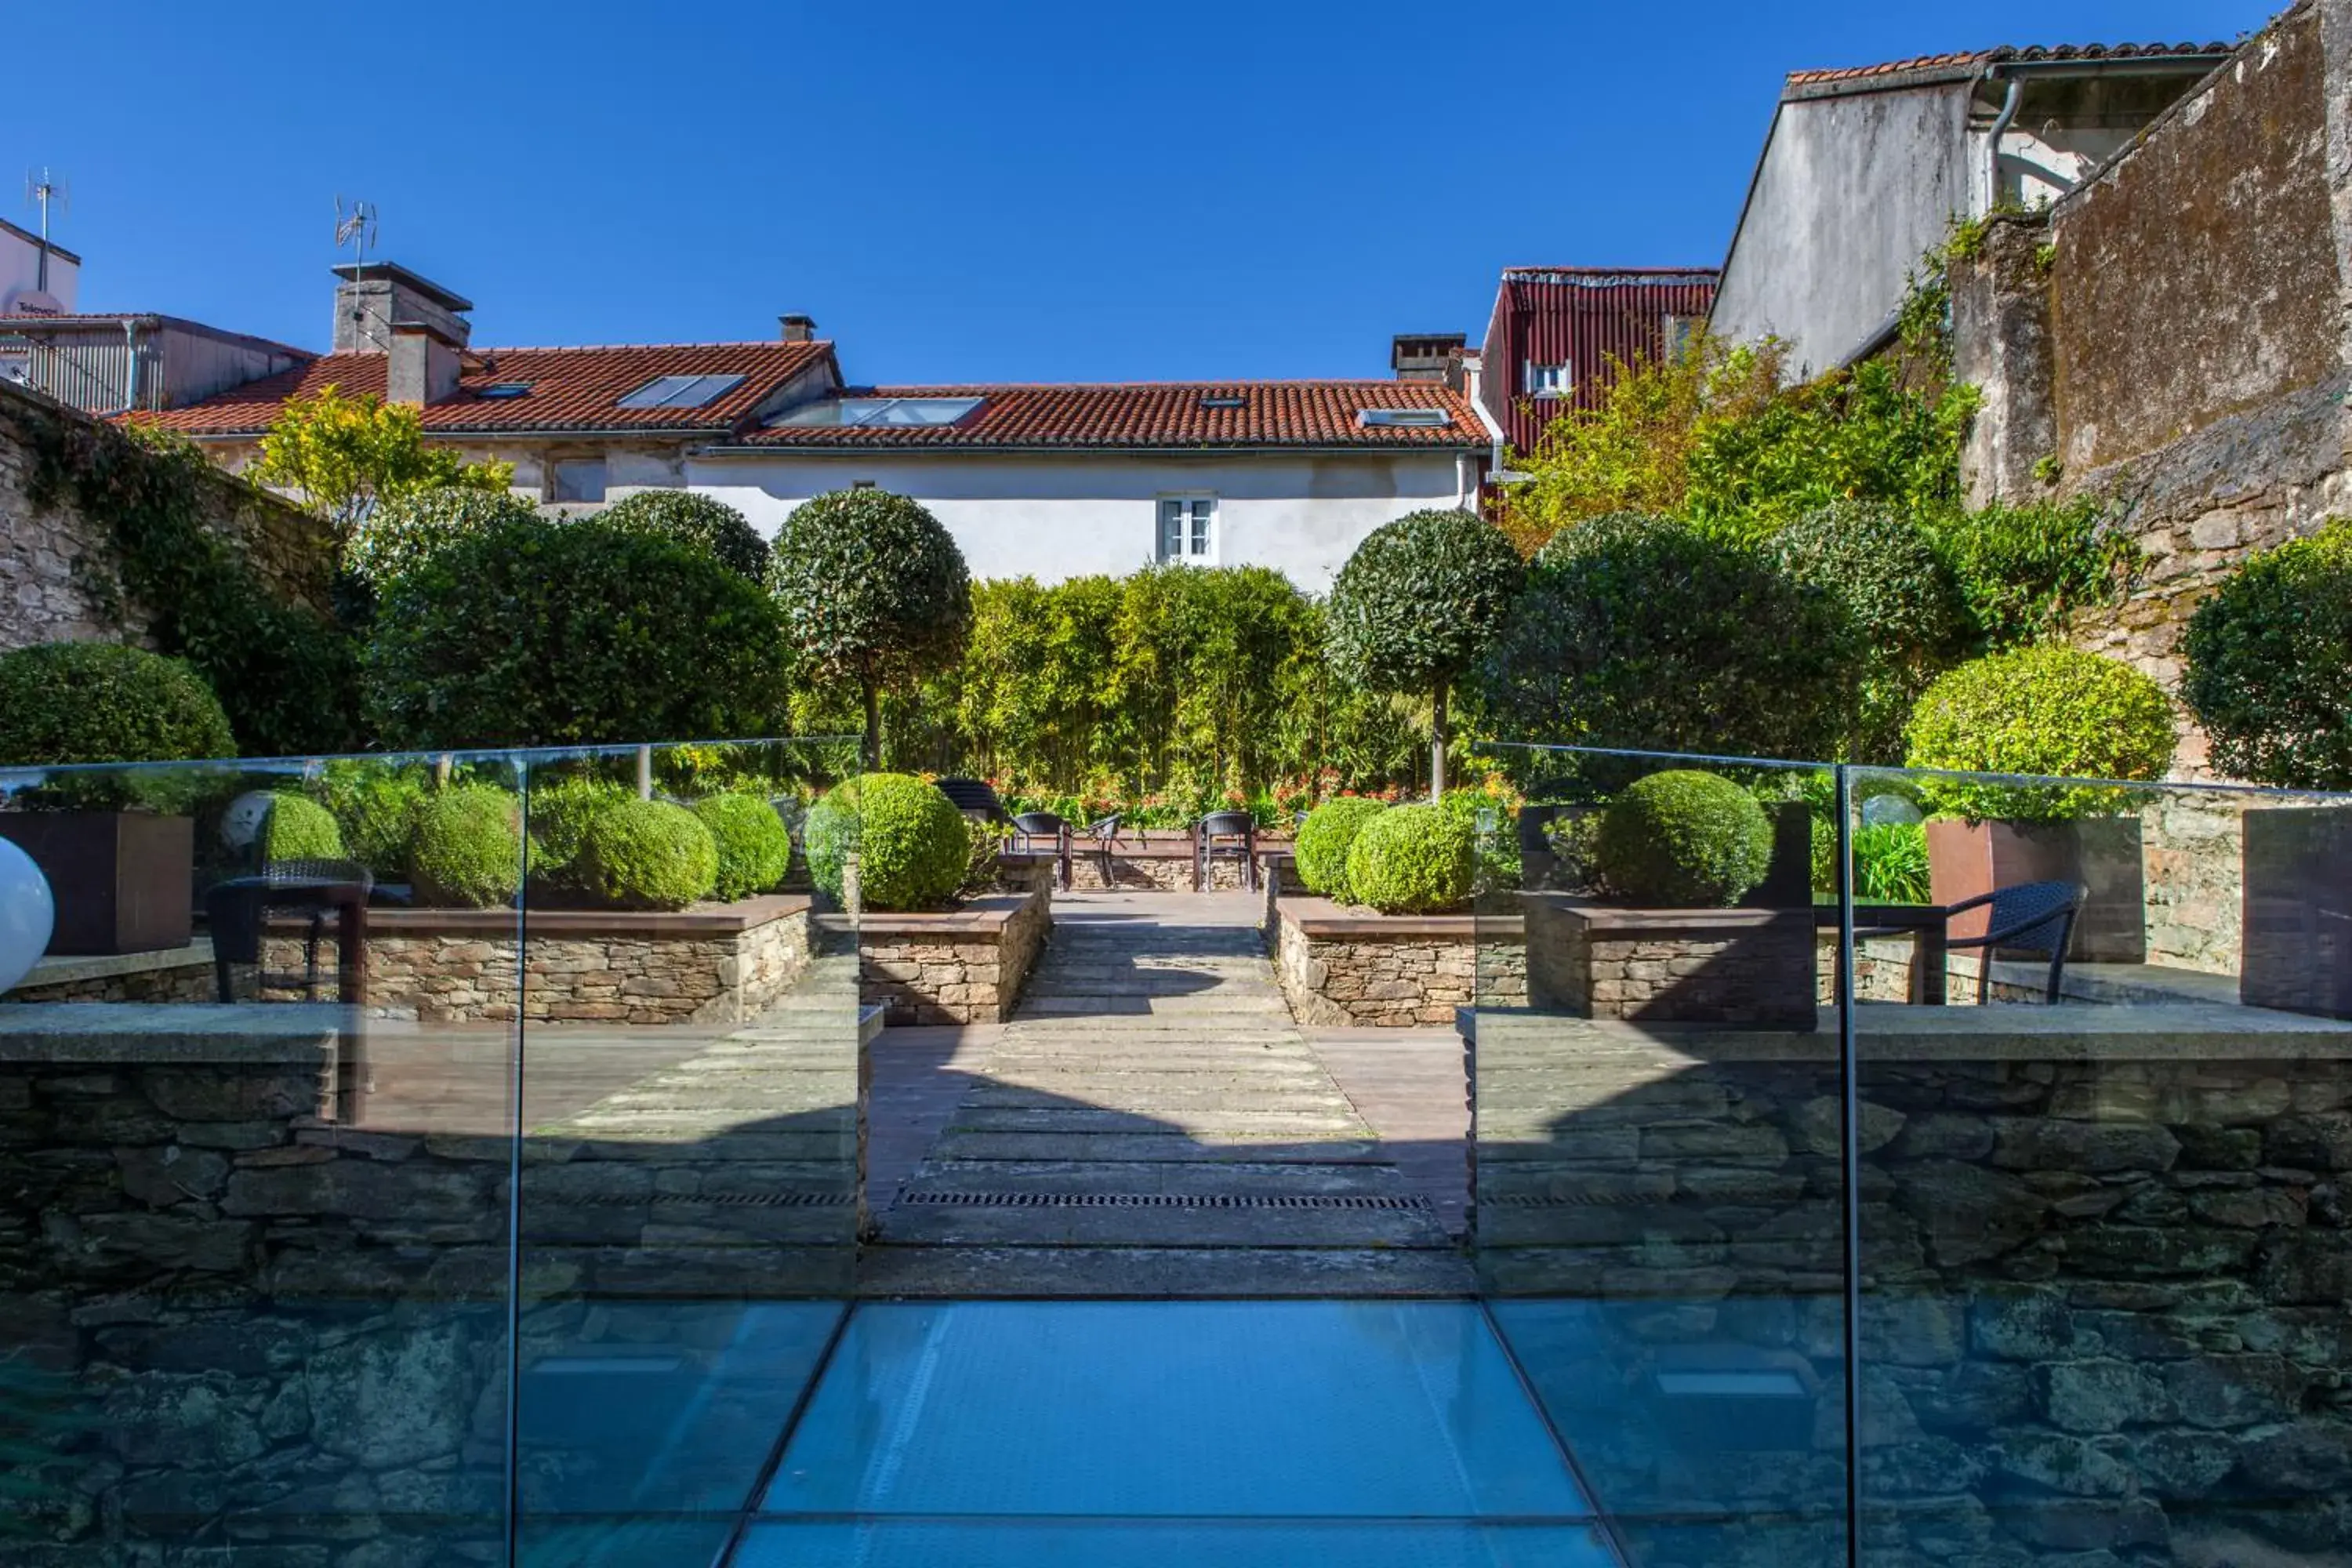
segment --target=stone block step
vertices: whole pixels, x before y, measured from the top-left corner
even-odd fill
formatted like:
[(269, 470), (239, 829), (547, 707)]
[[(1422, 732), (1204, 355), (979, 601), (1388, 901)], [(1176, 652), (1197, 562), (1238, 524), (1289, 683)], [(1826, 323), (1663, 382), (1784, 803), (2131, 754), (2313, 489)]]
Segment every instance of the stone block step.
[(1221, 1162), (1387, 1163), (1380, 1143), (1368, 1138), (1213, 1140), (1172, 1132), (1114, 1132), (1082, 1134), (1052, 1134), (1013, 1132), (950, 1132), (934, 1144), (932, 1157), (939, 1160), (1097, 1161)]
[(1381, 1164), (1109, 1161), (937, 1161), (927, 1162), (907, 1188), (1057, 1193), (1204, 1194), (1243, 1192), (1254, 1194), (1382, 1196), (1406, 1195), (1412, 1189), (1393, 1167)]
[(1040, 1296), (1118, 1299), (1381, 1297), (1460, 1299), (1471, 1294), (1476, 1286), (1468, 1261), (1456, 1250), (1428, 1248), (1226, 1248), (1069, 1247), (1055, 1248), (895, 1247), (872, 1247), (860, 1259), (858, 1293), (871, 1297), (955, 1297)]
[(1217, 1106), (1183, 1107), (1137, 1105), (1114, 1110), (1089, 1106), (1006, 1108), (967, 1107), (957, 1110), (946, 1129), (950, 1133), (982, 1132), (1061, 1132), (1113, 1133), (1151, 1131), (1155, 1123), (1195, 1136), (1235, 1137), (1264, 1135), (1286, 1137), (1366, 1136), (1370, 1130), (1342, 1101), (1337, 1110), (1243, 1109)]
[(1448, 1247), (1450, 1244), (1430, 1213), (1421, 1209), (1315, 1209), (1181, 1207), (991, 1207), (908, 1204), (903, 1199), (880, 1220), (884, 1243), (954, 1246), (1246, 1247), (1250, 1248)]

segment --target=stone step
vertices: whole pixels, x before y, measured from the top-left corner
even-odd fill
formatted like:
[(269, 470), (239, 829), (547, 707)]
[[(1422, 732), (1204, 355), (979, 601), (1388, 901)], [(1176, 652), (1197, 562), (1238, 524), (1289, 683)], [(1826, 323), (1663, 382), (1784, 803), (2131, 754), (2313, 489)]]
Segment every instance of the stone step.
[(881, 1245), (868, 1249), (859, 1261), (859, 1293), (870, 1297), (957, 1297), (1038, 1296), (1121, 1299), (1385, 1297), (1459, 1299), (1472, 1294), (1475, 1283), (1466, 1258), (1451, 1248), (1223, 1248), (913, 1247)]
[(1447, 1247), (1451, 1245), (1429, 1211), (1418, 1209), (1285, 1209), (1147, 1207), (1003, 1207), (910, 1205), (901, 1201), (880, 1219), (884, 1243), (957, 1246), (1246, 1247), (1251, 1248)]
[[(933, 1190), (982, 1191), (1011, 1190), (1043, 1193), (1196, 1194), (1244, 1192), (1256, 1194), (1397, 1196), (1412, 1190), (1394, 1167), (1383, 1164), (1108, 1161), (934, 1161), (927, 1162), (909, 1186), (919, 1181)], [(876, 1194), (877, 1204), (893, 1194)]]
[(932, 1146), (933, 1160), (997, 1160), (1034, 1161), (1070, 1160), (1229, 1163), (1234, 1162), (1388, 1163), (1381, 1143), (1369, 1138), (1213, 1140), (1167, 1131), (1087, 1133), (948, 1132)]
[(1263, 1109), (1244, 1110), (1206, 1105), (1189, 1106), (1124, 1104), (1118, 1109), (1071, 1105), (1012, 1108), (968, 1107), (958, 1110), (948, 1122), (947, 1132), (1066, 1132), (1107, 1133), (1146, 1132), (1171, 1126), (1192, 1135), (1313, 1137), (1324, 1135), (1365, 1136), (1370, 1131), (1342, 1101), (1337, 1110)]
[(1211, 992), (1188, 995), (1156, 997), (1136, 996), (1046, 996), (1023, 999), (1015, 1011), (1014, 1023), (1067, 1016), (1238, 1016), (1288, 1019), (1287, 1011), (1277, 1003), (1266, 998), (1223, 998)]

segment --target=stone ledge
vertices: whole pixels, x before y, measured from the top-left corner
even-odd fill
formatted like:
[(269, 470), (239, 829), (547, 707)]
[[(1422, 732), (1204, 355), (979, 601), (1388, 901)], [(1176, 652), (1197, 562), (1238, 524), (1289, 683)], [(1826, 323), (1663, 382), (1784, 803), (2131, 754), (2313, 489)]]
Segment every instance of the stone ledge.
[(216, 1005), (114, 1003), (28, 1003), (0, 1010), (0, 1064), (100, 1063), (141, 1066), (173, 1064), (285, 1062), (314, 1064), (334, 1061), (341, 1037), (360, 1026), (350, 1008), (331, 1003)]
[(1520, 1005), (1526, 997), (1525, 948), (1519, 921), (1481, 922), (1474, 916), (1382, 916), (1367, 911), (1349, 913), (1323, 898), (1274, 900), (1265, 933), (1280, 985), (1297, 1023), (1318, 1027), (1443, 1027), (1464, 1005), (1483, 999), (1499, 1005)]
[(207, 968), (214, 963), (210, 939), (198, 936), (184, 948), (128, 953), (82, 956), (47, 956), (40, 959), (10, 993), (183, 968)]
[(1354, 906), (1345, 906), (1321, 897), (1284, 897), (1276, 911), (1310, 940), (1367, 941), (1419, 939), (1468, 942), (1477, 940), (1521, 940), (1525, 921), (1518, 916), (1482, 916), (1473, 913), (1422, 915), (1385, 915)]
[(366, 916), (370, 935), (457, 934), (512, 937), (520, 912), (526, 935), (566, 936), (697, 937), (735, 935), (774, 920), (808, 911), (812, 900), (803, 894), (770, 894), (725, 904), (702, 904), (682, 910), (584, 910), (535, 907), (478, 910), (371, 906)]
[(928, 936), (947, 933), (999, 933), (1028, 906), (1034, 895), (1030, 893), (988, 895), (974, 899), (954, 910), (936, 911), (898, 911), (862, 910), (854, 924), (861, 938), (879, 936)]

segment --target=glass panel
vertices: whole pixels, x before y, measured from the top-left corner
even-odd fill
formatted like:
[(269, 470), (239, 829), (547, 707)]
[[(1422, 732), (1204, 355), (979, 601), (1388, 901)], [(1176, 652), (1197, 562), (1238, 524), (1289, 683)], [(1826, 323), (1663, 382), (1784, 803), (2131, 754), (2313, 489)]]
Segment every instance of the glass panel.
[(328, 1563), (363, 1541), (382, 1562), (497, 1562), (505, 1552), (510, 1353), (507, 1196), (511, 1167), (521, 847), (518, 771), (509, 758), (466, 755), (0, 773), (0, 1558), (57, 1564), (186, 1562), (194, 1550), (262, 1561)]
[[(1839, 1031), (1825, 983), (1836, 931), (1835, 883), (1817, 891), (1815, 838), (1831, 819), (1832, 773), (1815, 765), (1512, 746), (1479, 747), (1475, 764), (1509, 781), (1480, 824), (1486, 843), (1475, 934), (1475, 1004), (1463, 1015), (1474, 1104), (1472, 1232), (1479, 1287), (1494, 1321), (1630, 1563), (1835, 1563), (1845, 1554), (1844, 1292)], [(1714, 849), (1678, 854), (1679, 831), (1703, 826)]]
[(1891, 772), (1853, 775), (1857, 883), (1889, 900), (1858, 911), (1854, 1051), (1860, 1098), (1861, 1503), (1869, 1561), (1904, 1563), (1956, 1553), (2000, 1562), (2326, 1563), (2352, 1546), (2341, 1494), (2352, 1473), (2345, 1333), (2352, 1256), (2339, 1188), (2352, 1158), (2352, 799), (2178, 784), (2126, 786)]
[(697, 378), (685, 375), (667, 375), (656, 379), (616, 400), (616, 406), (626, 408), (652, 408), (668, 405), (671, 399)]

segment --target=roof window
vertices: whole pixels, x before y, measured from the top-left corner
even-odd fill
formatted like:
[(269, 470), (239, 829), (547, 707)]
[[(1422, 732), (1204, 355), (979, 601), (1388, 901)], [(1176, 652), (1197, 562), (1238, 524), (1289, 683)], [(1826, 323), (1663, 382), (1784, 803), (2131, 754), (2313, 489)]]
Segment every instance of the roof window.
[(479, 398), (494, 400), (509, 400), (526, 396), (530, 389), (530, 384), (519, 382), (491, 384), (478, 389), (477, 395)]
[(701, 408), (741, 384), (745, 378), (742, 374), (674, 374), (660, 377), (616, 399), (617, 407), (635, 409), (676, 408), (684, 409)]
[(978, 408), (985, 399), (979, 397), (848, 397), (817, 401), (794, 409), (772, 423), (778, 426), (885, 427), (935, 426), (951, 425)]
[(1365, 427), (1443, 428), (1452, 424), (1451, 416), (1445, 410), (1438, 408), (1368, 408), (1360, 410), (1358, 416), (1359, 425)]
[(1238, 409), (1246, 406), (1246, 397), (1237, 394), (1206, 394), (1200, 398), (1200, 406), (1205, 409)]

